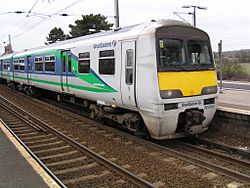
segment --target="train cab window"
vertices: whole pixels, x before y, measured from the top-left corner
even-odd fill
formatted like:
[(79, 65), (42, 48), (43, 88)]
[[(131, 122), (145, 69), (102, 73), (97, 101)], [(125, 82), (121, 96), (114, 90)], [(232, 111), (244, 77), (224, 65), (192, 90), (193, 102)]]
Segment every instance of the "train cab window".
[(126, 84), (131, 85), (133, 84), (133, 75), (134, 69), (133, 71), (134, 63), (134, 51), (131, 49), (130, 49), (126, 51), (126, 65), (125, 80)]
[(185, 56), (184, 43), (182, 40), (176, 39), (160, 39), (159, 42), (160, 56), (160, 60), (159, 64), (160, 68), (167, 69), (173, 69), (178, 66), (183, 65), (186, 63)]
[(81, 73), (89, 73), (90, 71), (90, 53), (88, 52), (84, 52), (86, 53), (79, 53), (78, 66), (78, 72)]
[(24, 59), (20, 59), (19, 62), (19, 69), (20, 71), (24, 71)]
[(43, 70), (43, 57), (35, 57), (35, 71), (38, 72), (42, 72)]
[(55, 72), (55, 56), (45, 56), (44, 61), (45, 59), (45, 71), (50, 72)]
[(189, 41), (188, 42), (188, 56), (190, 60), (191, 65), (207, 66), (212, 65), (212, 60), (211, 60), (208, 46), (207, 41), (191, 40)]
[(113, 75), (115, 72), (115, 57), (114, 50), (107, 50), (105, 51), (100, 51), (99, 54), (99, 73), (102, 74)]

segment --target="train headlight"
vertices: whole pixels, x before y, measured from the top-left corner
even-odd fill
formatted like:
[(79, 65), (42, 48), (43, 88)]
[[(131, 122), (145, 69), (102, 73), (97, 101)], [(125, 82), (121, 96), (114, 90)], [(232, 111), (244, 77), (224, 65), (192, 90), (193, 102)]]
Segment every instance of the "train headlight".
[(209, 87), (204, 87), (202, 90), (201, 94), (203, 95), (214, 94), (218, 92), (218, 87), (216, 86), (207, 86)]
[(160, 95), (162, 99), (166, 99), (179, 98), (183, 97), (183, 95), (181, 91), (179, 90), (160, 90)]

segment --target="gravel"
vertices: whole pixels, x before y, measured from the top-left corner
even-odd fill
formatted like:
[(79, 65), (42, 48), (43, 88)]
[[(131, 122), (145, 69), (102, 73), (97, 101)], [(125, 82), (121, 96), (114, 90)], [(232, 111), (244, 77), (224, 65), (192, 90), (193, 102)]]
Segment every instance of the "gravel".
[[(28, 97), (15, 94), (12, 91), (4, 89), (0, 87), (0, 94), (14, 102), (26, 110), (35, 115), (40, 117), (48, 123), (59, 128), (70, 133), (72, 138), (77, 138), (78, 142), (83, 143), (96, 152), (104, 152), (103, 156), (109, 159), (113, 159), (114, 162), (122, 166), (124, 166), (130, 171), (135, 174), (143, 173), (146, 176), (144, 178), (152, 183), (158, 182), (159, 184), (163, 183), (164, 187), (224, 187), (233, 180), (227, 177), (220, 175), (211, 180), (203, 177), (210, 171), (197, 167), (192, 170), (184, 170), (183, 168), (191, 164), (179, 160), (181, 159), (176, 159), (171, 156), (152, 149), (143, 145), (135, 143), (127, 138), (125, 138), (118, 136), (113, 133), (106, 131), (101, 131), (101, 129), (97, 127), (93, 129), (93, 125), (88, 126), (80, 119), (77, 121), (82, 122), (83, 126), (79, 123), (74, 123), (76, 119), (69, 120), (64, 118), (65, 114), (59, 115), (60, 111), (52, 111), (47, 107), (36, 103)], [(224, 141), (224, 136), (221, 138), (216, 138), (223, 135), (209, 131), (201, 136), (215, 140)], [(102, 180), (104, 182), (99, 182), (99, 177), (97, 182), (93, 186), (93, 182), (84, 181), (83, 187), (91, 187), (99, 185), (105, 186), (108, 179)], [(238, 138), (237, 141), (238, 145), (249, 146), (249, 141), (247, 144)], [(118, 186), (127, 187), (122, 184)], [(231, 143), (235, 143), (233, 140)]]

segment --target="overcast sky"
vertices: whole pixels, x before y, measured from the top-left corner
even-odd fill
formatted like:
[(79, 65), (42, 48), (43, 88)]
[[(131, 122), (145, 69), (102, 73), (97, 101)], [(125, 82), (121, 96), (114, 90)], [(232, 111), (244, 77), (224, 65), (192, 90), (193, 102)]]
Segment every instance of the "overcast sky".
[[(184, 13), (192, 12), (194, 9), (188, 9), (180, 8), (184, 5), (194, 5), (207, 7), (207, 10), (196, 10), (197, 22), (197, 27), (206, 31), (210, 36), (213, 50), (217, 51), (218, 41), (223, 40), (223, 50), (229, 50), (250, 49), (250, 0), (186, 0), (119, 0), (120, 14), (120, 25), (121, 27), (143, 22), (147, 22), (153, 19), (157, 20), (162, 19), (174, 19), (181, 20), (178, 16), (174, 15), (173, 12), (182, 12), (178, 14), (188, 22), (192, 23), (192, 16)], [(14, 51), (41, 46), (46, 42), (46, 37), (53, 27), (61, 27), (67, 34), (69, 31), (68, 24), (74, 24), (75, 19), (81, 19), (81, 14), (102, 14), (108, 17), (108, 21), (114, 23), (114, 0), (21, 0), (0, 0), (0, 21), (1, 25), (0, 34), (0, 51), (3, 51), (4, 42), (8, 41), (8, 35), (10, 35), (12, 40), (12, 44)], [(27, 14), (16, 14), (8, 12), (23, 11), (27, 12), (32, 9), (32, 13), (27, 17)], [(58, 16), (58, 13), (65, 13), (72, 16), (66, 17)], [(39, 13), (43, 14), (46, 16), (33, 16)], [(51, 15), (49, 18), (47, 15)]]

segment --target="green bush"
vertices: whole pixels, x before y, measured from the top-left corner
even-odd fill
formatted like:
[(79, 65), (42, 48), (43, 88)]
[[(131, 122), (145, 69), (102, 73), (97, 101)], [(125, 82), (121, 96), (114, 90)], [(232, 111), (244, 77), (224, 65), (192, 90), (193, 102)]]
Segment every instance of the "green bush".
[[(228, 80), (246, 80), (250, 81), (250, 75), (248, 75), (246, 71), (245, 71), (243, 67), (237, 60), (233, 60), (228, 58), (224, 58), (222, 64), (222, 75), (223, 79)], [(219, 75), (220, 67), (218, 60), (216, 63), (217, 64), (218, 78), (219, 80), (220, 78), (220, 73)]]

